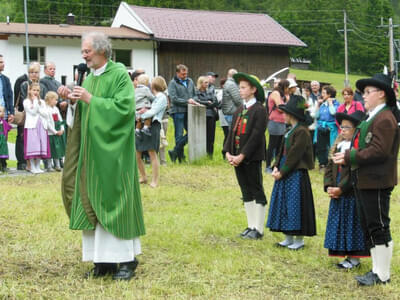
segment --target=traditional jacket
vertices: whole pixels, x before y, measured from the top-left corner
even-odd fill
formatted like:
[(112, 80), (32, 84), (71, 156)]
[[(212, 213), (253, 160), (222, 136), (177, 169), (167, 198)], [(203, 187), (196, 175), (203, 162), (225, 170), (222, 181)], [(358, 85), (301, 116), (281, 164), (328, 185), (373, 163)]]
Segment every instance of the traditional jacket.
[(135, 111), (133, 86), (125, 67), (121, 64), (109, 61), (105, 70), (100, 76), (89, 75), (82, 85), (93, 95), (89, 105), (79, 100), (75, 115), (73, 127), (68, 136), (67, 148), (62, 183), (63, 200), (67, 212), (70, 217), (70, 228), (77, 230), (94, 230), (98, 221), (106, 230), (120, 239), (131, 239), (145, 234), (140, 190), (135, 156), (134, 123)]
[(346, 151), (345, 156), (345, 160), (346, 164), (350, 164), (351, 168), (355, 170), (357, 177), (357, 189), (383, 189), (393, 187), (397, 184), (397, 159), (399, 147), (399, 139), (400, 141), (399, 129), (395, 118), (389, 107), (385, 106), (370, 120), (361, 122), (358, 128), (360, 133), (359, 140), (359, 149), (351, 149)]
[(283, 178), (291, 172), (298, 169), (314, 169), (313, 154), (312, 145), (308, 128), (298, 123), (289, 133), (288, 131), (288, 136), (284, 138), (281, 144), (279, 153), (276, 160), (274, 167), (279, 168), (281, 158), (285, 149), (286, 149), (286, 159), (284, 165), (280, 168), (280, 172)]
[[(249, 161), (256, 161), (265, 160), (265, 133), (267, 120), (266, 115), (266, 108), (258, 101), (245, 112), (243, 105), (237, 110), (233, 116), (232, 127), (228, 134), (227, 139), (224, 145), (224, 151), (236, 155), (243, 153), (245, 157), (244, 162)], [(239, 129), (239, 137), (237, 135)]]
[[(342, 190), (342, 194), (346, 194), (353, 191), (352, 183), (350, 177), (350, 166), (339, 166), (333, 163), (333, 159), (329, 159), (328, 163), (325, 170), (324, 179), (324, 189), (326, 193), (328, 187), (338, 187)], [(339, 172), (340, 169), (340, 178), (338, 183), (337, 179)], [(334, 153), (338, 152), (337, 147), (334, 152)]]

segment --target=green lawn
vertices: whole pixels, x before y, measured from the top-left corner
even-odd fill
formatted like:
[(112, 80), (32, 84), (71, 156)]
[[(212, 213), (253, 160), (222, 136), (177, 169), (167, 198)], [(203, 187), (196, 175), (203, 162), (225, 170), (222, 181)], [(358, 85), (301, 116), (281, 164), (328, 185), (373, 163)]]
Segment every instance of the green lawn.
[[(170, 164), (161, 168), (160, 188), (152, 189), (146, 185), (141, 188), (147, 234), (141, 239), (143, 253), (140, 257), (136, 278), (129, 282), (114, 282), (109, 278), (84, 280), (82, 275), (91, 268), (91, 263), (81, 263), (81, 232), (68, 230), (68, 221), (61, 200), (59, 173), (14, 177), (0, 177), (0, 299), (273, 299), (394, 299), (400, 296), (400, 254), (396, 243), (400, 240), (400, 194), (398, 188), (393, 192), (391, 204), (392, 230), (395, 247), (392, 264), (392, 281), (390, 285), (371, 288), (362, 288), (357, 286), (353, 277), (371, 270), (371, 259), (363, 259), (361, 268), (348, 272), (337, 269), (334, 265), (338, 260), (328, 257), (323, 245), (329, 200), (322, 188), (322, 175), (315, 170), (310, 172), (315, 201), (318, 236), (305, 239), (306, 246), (304, 250), (296, 252), (278, 248), (273, 245), (282, 239), (282, 234), (266, 231), (262, 241), (245, 241), (236, 237), (247, 225), (239, 190), (233, 170), (221, 157), (222, 130), (217, 126), (217, 133), (214, 160), (204, 160), (195, 164)], [(264, 187), (269, 200), (273, 184), (272, 177), (264, 175)], [(169, 144), (173, 145), (173, 129), (171, 121), (168, 133)], [(303, 79), (299, 72), (295, 71), (299, 78)]]
[[(400, 294), (399, 277), (400, 269), (399, 248), (395, 246), (392, 267), (392, 283), (386, 287), (358, 288), (353, 277), (371, 269), (370, 259), (363, 259), (361, 269), (348, 272), (337, 269), (334, 265), (338, 259), (329, 258), (323, 244), (329, 200), (322, 188), (322, 175), (314, 170), (311, 174), (316, 210), (318, 236), (305, 239), (306, 246), (304, 250), (295, 252), (273, 246), (283, 235), (266, 231), (262, 241), (245, 241), (236, 237), (247, 225), (239, 190), (232, 168), (220, 158), (222, 131), (217, 127), (217, 139), (214, 161), (206, 160), (196, 164), (169, 165), (161, 168), (161, 185), (157, 190), (142, 185), (142, 196), (147, 234), (141, 239), (143, 253), (139, 258), (140, 263), (136, 278), (129, 282), (114, 282), (109, 278), (84, 280), (81, 275), (91, 268), (91, 263), (81, 263), (81, 232), (68, 230), (68, 220), (62, 205), (60, 190), (60, 173), (53, 173), (34, 176), (0, 177), (0, 299), (272, 299), (329, 299), (373, 299), (394, 298)], [(392, 196), (391, 211), (393, 240), (400, 241), (400, 196), (397, 188)], [(264, 186), (268, 199), (274, 182), (270, 176), (264, 175)], [(173, 130), (169, 130), (168, 134), (171, 146)]]

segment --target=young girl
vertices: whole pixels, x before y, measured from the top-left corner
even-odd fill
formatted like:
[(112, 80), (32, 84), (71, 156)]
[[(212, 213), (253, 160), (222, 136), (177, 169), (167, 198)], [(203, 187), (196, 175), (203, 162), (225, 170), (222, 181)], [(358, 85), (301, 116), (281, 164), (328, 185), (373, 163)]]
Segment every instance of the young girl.
[(259, 81), (255, 76), (242, 73), (238, 73), (232, 76), (239, 85), (239, 89), (240, 95), (244, 102), (233, 115), (232, 126), (228, 134), (224, 147), (227, 161), (234, 167), (237, 179), (242, 193), (242, 197), (246, 213), (248, 226), (240, 235), (243, 239), (261, 239), (263, 236), (265, 216), (266, 212), (265, 206), (267, 202), (263, 187), (261, 163), (265, 158), (265, 149), (266, 109), (262, 104), (265, 100), (264, 91)]
[(284, 232), (286, 239), (276, 245), (286, 247), (292, 250), (297, 250), (304, 247), (304, 243), (303, 236), (314, 236), (316, 233), (316, 226), (315, 215), (312, 191), (308, 171), (314, 167), (313, 158), (312, 145), (308, 129), (303, 123), (306, 119), (305, 113), (306, 105), (303, 97), (295, 95), (291, 95), (288, 104), (278, 106), (285, 113), (285, 122), (291, 126), (284, 136), (276, 162), (271, 175), (274, 177), (275, 181), (271, 197), (267, 226), (271, 231)]
[(65, 146), (63, 136), (64, 131), (64, 127), (62, 124), (62, 118), (59, 110), (56, 105), (57, 104), (58, 96), (56, 92), (50, 91), (45, 96), (46, 105), (47, 121), (47, 128), (49, 139), (51, 153), (51, 159), (48, 158), (48, 171), (52, 171), (52, 163), (51, 161), (52, 158), (54, 162), (54, 167), (56, 171), (61, 171), (60, 163), (60, 159), (65, 155)]
[[(335, 153), (340, 152), (344, 153), (346, 150), (351, 148), (353, 135), (358, 124), (364, 119), (365, 115), (362, 111), (356, 111), (349, 115), (345, 113), (336, 113), (336, 119), (340, 125), (341, 132), (331, 150), (330, 157), (325, 173), (324, 182), (324, 189), (331, 198), (328, 218), (326, 230), (324, 247), (329, 250), (329, 256), (346, 257), (343, 261), (337, 264), (339, 268), (350, 269), (360, 266), (360, 257), (369, 257), (369, 252), (366, 248), (364, 237), (356, 207), (356, 202), (353, 187), (350, 178), (350, 166), (339, 166), (333, 163), (332, 158)], [(353, 143), (354, 147), (358, 148), (358, 137)]]
[(10, 131), (11, 127), (8, 123), (4, 118), (5, 114), (5, 108), (2, 106), (0, 106), (0, 172), (6, 172), (7, 170), (7, 166), (6, 161), (9, 157), (7, 140), (8, 136), (8, 132)]
[(47, 128), (46, 109), (45, 102), (40, 99), (40, 87), (38, 83), (31, 83), (28, 88), (28, 98), (24, 100), (23, 104), (26, 117), (24, 131), (24, 158), (30, 161), (30, 171), (35, 174), (44, 172), (40, 168), (40, 159), (50, 158), (50, 150), (48, 136), (46, 128)]

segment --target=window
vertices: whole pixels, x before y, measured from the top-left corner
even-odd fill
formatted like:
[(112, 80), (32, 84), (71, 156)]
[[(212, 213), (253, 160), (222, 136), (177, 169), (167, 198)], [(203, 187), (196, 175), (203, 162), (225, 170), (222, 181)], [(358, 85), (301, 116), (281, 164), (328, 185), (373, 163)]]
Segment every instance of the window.
[(131, 60), (131, 50), (127, 50), (115, 49), (112, 54), (112, 60), (116, 61), (114, 62), (119, 62), (123, 64), (128, 68), (131, 68), (132, 65)]
[[(40, 64), (44, 64), (46, 60), (45, 57), (45, 47), (29, 47), (29, 61), (31, 62), (36, 61), (40, 63)], [(27, 63), (26, 50), (26, 46), (23, 46), (23, 53), (24, 61), (25, 65)]]

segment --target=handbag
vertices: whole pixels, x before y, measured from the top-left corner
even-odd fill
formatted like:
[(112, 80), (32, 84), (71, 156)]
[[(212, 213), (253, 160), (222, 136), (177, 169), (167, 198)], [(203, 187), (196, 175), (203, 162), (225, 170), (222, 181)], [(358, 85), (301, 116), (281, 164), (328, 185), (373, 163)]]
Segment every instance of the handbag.
[(16, 103), (14, 109), (15, 112), (14, 117), (14, 121), (12, 123), (18, 126), (24, 126), (25, 122), (25, 116), (26, 118), (25, 111), (21, 112), (18, 109), (20, 97), (20, 95), (19, 95)]

